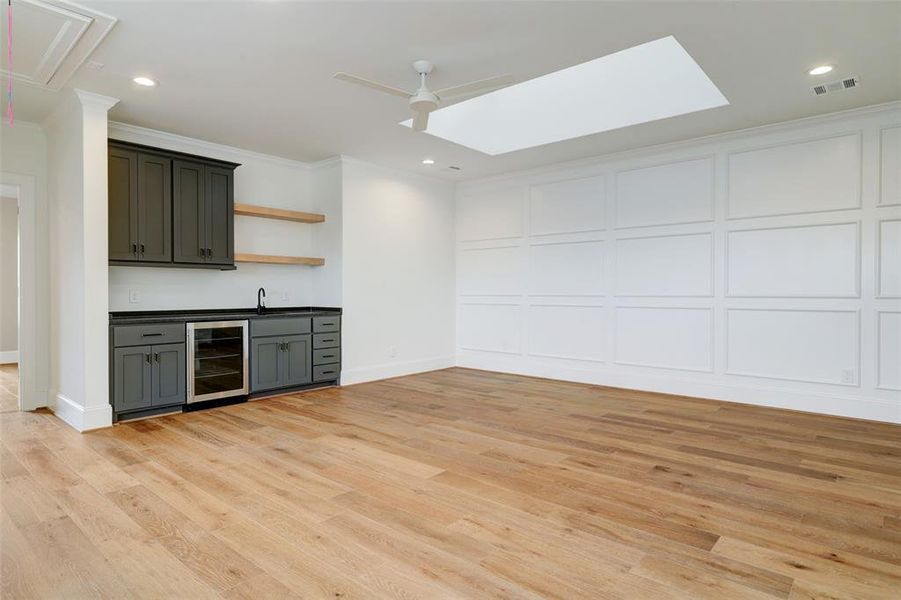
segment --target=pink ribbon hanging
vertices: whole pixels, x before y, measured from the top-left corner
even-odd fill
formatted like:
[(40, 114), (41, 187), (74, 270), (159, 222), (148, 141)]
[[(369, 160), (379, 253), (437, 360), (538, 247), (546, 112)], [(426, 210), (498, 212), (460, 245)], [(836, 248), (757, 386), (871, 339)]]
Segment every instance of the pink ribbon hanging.
[(11, 127), (13, 123), (12, 81), (12, 7), (11, 0), (8, 0), (8, 15), (7, 47), (7, 117), (8, 123)]

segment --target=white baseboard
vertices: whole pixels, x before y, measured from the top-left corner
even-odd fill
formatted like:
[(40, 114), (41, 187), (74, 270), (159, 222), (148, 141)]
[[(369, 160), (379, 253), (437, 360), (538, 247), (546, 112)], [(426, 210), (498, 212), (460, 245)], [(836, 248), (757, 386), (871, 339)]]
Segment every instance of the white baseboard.
[(86, 408), (57, 392), (54, 396), (55, 402), (51, 408), (56, 416), (80, 432), (112, 426), (112, 411), (110, 405)]
[(792, 390), (764, 383), (714, 382), (676, 375), (662, 375), (639, 373), (629, 373), (582, 369), (536, 361), (523, 364), (520, 356), (480, 356), (462, 355), (457, 357), (457, 366), (478, 369), (628, 389), (687, 396), (839, 416), (895, 423), (901, 423), (901, 402), (897, 401)]
[(451, 356), (438, 357), (364, 367), (342, 371), (341, 378), (341, 385), (349, 385), (371, 381), (453, 367), (456, 363), (455, 357)]
[(0, 351), (0, 364), (19, 363), (19, 354), (18, 350), (12, 350), (10, 351)]

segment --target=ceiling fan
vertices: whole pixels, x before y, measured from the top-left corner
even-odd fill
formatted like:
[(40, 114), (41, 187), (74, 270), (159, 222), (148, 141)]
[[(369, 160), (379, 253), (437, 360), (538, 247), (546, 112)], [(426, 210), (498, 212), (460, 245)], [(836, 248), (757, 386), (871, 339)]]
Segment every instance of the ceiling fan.
[(413, 114), (413, 121), (412, 128), (416, 131), (423, 131), (427, 128), (429, 113), (437, 109), (442, 99), (452, 97), (482, 93), (503, 87), (511, 83), (514, 79), (508, 74), (491, 77), (434, 91), (429, 90), (425, 80), (435, 67), (429, 60), (418, 60), (412, 63), (413, 69), (420, 75), (420, 86), (415, 92), (411, 92), (354, 75), (342, 72), (336, 73), (333, 78), (363, 86), (392, 95), (407, 98)]

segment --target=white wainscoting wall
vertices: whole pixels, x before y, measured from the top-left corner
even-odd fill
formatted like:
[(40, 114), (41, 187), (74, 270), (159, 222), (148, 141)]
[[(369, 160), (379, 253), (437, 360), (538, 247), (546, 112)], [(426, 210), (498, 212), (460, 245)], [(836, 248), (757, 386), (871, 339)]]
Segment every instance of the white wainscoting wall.
[(901, 422), (901, 108), (896, 104), (794, 122), (461, 184), (457, 188), (457, 363), (462, 366), (896, 422)]

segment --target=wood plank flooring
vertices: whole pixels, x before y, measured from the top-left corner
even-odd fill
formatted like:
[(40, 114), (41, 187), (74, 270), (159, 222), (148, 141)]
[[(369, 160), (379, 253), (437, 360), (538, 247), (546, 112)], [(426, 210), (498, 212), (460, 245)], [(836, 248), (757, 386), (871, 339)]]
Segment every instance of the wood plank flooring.
[(0, 364), (0, 412), (13, 412), (18, 410), (18, 389), (19, 383), (18, 364)]
[(217, 409), (130, 423), (82, 436), (46, 412), (0, 415), (0, 514), (2, 598), (22, 598), (428, 598), (654, 598), (901, 598), (901, 426), (461, 369), (449, 369), (392, 380), (286, 396)]

